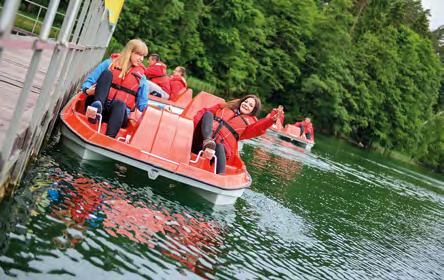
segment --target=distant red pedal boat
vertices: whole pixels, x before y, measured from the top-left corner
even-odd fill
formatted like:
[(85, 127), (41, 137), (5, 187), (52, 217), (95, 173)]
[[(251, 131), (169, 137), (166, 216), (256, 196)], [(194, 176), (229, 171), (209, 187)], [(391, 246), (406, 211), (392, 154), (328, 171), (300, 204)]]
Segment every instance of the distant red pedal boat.
[(303, 148), (307, 151), (311, 151), (312, 148), (315, 144), (314, 139), (314, 135), (312, 135), (312, 139), (306, 139), (306, 138), (302, 136), (301, 138), (300, 133), (300, 128), (296, 126), (291, 124), (288, 124), (284, 126), (286, 127), (281, 128), (277, 127), (274, 124), (273, 126), (269, 128), (269, 130), (274, 131), (281, 139), (286, 140), (295, 144)]
[[(85, 99), (81, 97), (82, 93), (78, 94), (71, 99), (61, 112), (63, 143), (85, 160), (98, 160), (111, 159), (147, 171), (149, 179), (155, 179), (160, 175), (191, 186), (193, 190), (206, 199), (216, 205), (233, 204), (237, 198), (241, 196), (245, 189), (251, 185), (252, 180), (242, 159), (237, 155), (227, 162), (225, 175), (215, 174), (216, 164), (198, 154), (191, 153), (193, 133), (194, 128), (193, 117), (201, 108), (213, 106), (224, 101), (223, 99), (207, 93), (202, 92), (189, 102), (181, 101), (167, 101), (150, 96), (149, 105), (143, 114), (134, 121), (130, 121), (128, 127), (120, 130), (115, 139), (105, 135), (107, 123), (98, 122), (92, 125), (87, 119)], [(167, 109), (163, 109), (167, 105), (171, 106)]]

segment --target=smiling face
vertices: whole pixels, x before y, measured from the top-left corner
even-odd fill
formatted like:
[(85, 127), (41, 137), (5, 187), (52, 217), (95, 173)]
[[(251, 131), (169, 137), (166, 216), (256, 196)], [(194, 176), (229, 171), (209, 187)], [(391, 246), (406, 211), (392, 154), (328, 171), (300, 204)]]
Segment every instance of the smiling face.
[(241, 114), (249, 115), (252, 112), (256, 105), (256, 102), (254, 98), (250, 97), (246, 99), (240, 104), (240, 108), (239, 109)]
[(131, 54), (130, 59), (131, 64), (135, 66), (142, 64), (144, 58), (144, 54), (141, 54), (143, 53), (133, 51)]

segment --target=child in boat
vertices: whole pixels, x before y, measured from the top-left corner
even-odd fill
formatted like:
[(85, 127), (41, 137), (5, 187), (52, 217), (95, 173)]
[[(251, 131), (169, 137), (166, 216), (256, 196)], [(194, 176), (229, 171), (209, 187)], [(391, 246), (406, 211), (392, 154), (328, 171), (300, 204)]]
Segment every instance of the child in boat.
[(197, 153), (201, 150), (210, 151), (214, 150), (217, 160), (216, 172), (224, 175), (226, 167), (226, 162), (238, 153), (238, 141), (255, 137), (265, 133), (266, 129), (270, 127), (283, 113), (282, 108), (277, 109), (273, 109), (269, 115), (261, 120), (257, 120), (256, 115), (261, 111), (261, 100), (255, 95), (247, 95), (242, 98), (219, 104), (209, 108), (205, 108), (196, 113), (194, 120), (194, 124), (195, 128), (193, 138), (193, 145), (192, 152)]
[[(94, 94), (94, 101), (91, 106), (97, 108), (97, 112), (103, 114), (103, 119), (109, 122), (106, 131), (106, 135), (114, 138), (121, 127), (126, 127), (128, 123), (128, 114), (136, 109), (143, 111), (146, 107), (148, 103), (147, 90), (147, 81), (144, 75), (144, 67), (142, 63), (144, 58), (148, 52), (146, 44), (142, 41), (138, 39), (133, 39), (128, 42), (123, 50), (118, 54), (114, 54), (108, 59), (99, 64), (87, 78), (82, 87), (82, 91), (86, 96)], [(97, 119), (89, 119), (90, 122), (95, 123)]]
[(160, 56), (157, 54), (150, 54), (148, 61), (149, 66), (145, 70), (145, 76), (149, 79), (148, 84), (150, 88), (149, 93), (156, 96), (166, 99), (169, 99), (171, 90), (170, 85), (170, 80), (167, 74), (167, 66), (160, 60)]
[(304, 138), (305, 139), (310, 139), (314, 138), (314, 131), (313, 126), (311, 122), (311, 119), (307, 117), (307, 118), (303, 119), (305, 120), (301, 122), (296, 122), (294, 125), (298, 127), (300, 127), (300, 137)]
[(181, 66), (177, 66), (174, 70), (172, 75), (169, 77), (170, 81), (170, 90), (171, 88), (170, 96), (170, 100), (175, 101), (180, 95), (184, 93), (187, 88), (187, 83), (185, 79), (186, 72), (185, 68)]

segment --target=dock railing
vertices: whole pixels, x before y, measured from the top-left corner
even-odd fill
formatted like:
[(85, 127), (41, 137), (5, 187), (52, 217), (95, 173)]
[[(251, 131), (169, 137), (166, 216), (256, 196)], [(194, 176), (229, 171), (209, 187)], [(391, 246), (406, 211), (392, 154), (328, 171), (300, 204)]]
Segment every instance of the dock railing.
[[(18, 9), (15, 20), (15, 24), (12, 28), (12, 33), (16, 34), (32, 36), (37, 36), (43, 24), (43, 19), (47, 11), (48, 7), (45, 6), (30, 0), (22, 0), (20, 6), (22, 7)], [(65, 14), (57, 10), (55, 17), (54, 23), (51, 27), (49, 38), (55, 38), (60, 31), (60, 25), (61, 19), (65, 18)], [(2, 8), (0, 5), (0, 9)]]
[[(18, 183), (30, 158), (38, 153), (45, 138), (52, 130), (61, 107), (82, 81), (85, 75), (102, 60), (105, 51), (114, 30), (114, 26), (109, 20), (109, 12), (105, 7), (104, 1), (92, 0), (70, 0), (65, 12), (58, 11), (60, 0), (51, 0), (48, 6), (39, 12), (45, 14), (37, 37), (29, 36), (18, 36), (11, 33), (21, 2), (17, 0), (6, 0), (1, 11), (0, 22), (0, 69), (6, 69), (13, 59), (5, 59), (5, 55), (16, 52), (29, 52), (30, 61), (23, 80), (15, 83), (18, 97), (14, 103), (9, 105), (13, 108), (11, 115), (2, 119), (0, 127), (3, 127), (3, 141), (0, 140), (1, 153), (0, 162), (0, 199)], [(57, 13), (65, 14), (63, 21), (56, 39), (49, 39), (50, 32), (54, 27), (54, 19)], [(32, 117), (25, 120), (24, 111), (30, 109), (24, 105), (29, 103), (28, 97), (31, 91), (37, 91), (38, 96), (32, 104)], [(37, 72), (41, 76), (42, 57), (46, 59), (46, 64), (42, 83), (36, 88), (34, 80)], [(5, 94), (2, 91), (2, 83), (8, 83), (7, 79), (0, 77), (0, 97)], [(2, 100), (2, 102), (11, 102), (11, 100)]]

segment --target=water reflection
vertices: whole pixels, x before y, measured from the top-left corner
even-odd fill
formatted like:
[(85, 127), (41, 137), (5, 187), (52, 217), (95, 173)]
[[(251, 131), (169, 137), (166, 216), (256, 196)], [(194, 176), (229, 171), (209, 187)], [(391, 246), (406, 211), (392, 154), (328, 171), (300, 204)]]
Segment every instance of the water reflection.
[[(136, 242), (145, 244), (152, 248), (158, 246), (163, 254), (172, 258), (180, 262), (198, 274), (203, 274), (202, 271), (211, 271), (211, 266), (205, 262), (201, 262), (204, 255), (207, 259), (212, 255), (217, 254), (217, 247), (222, 246), (221, 236), (221, 229), (217, 223), (213, 222), (208, 222), (201, 218), (196, 218), (186, 213), (183, 214), (177, 213), (171, 215), (167, 209), (155, 210), (149, 208), (141, 202), (136, 205), (132, 205), (128, 201), (120, 199), (107, 201), (108, 206), (105, 211), (106, 218), (104, 222), (104, 229), (111, 236), (115, 237), (119, 235), (125, 236), (131, 240)], [(157, 236), (161, 235), (165, 238), (160, 245)]]
[(324, 143), (321, 136), (313, 153), (306, 153), (271, 136), (244, 142), (243, 157), (253, 178), (253, 184), (233, 206), (212, 208), (182, 184), (160, 178), (155, 181), (147, 180), (145, 173), (112, 163), (82, 164), (60, 151), (52, 150), (40, 158), (28, 173), (22, 187), (13, 199), (6, 200), (0, 207), (0, 278), (39, 279), (59, 278), (138, 279), (372, 279), (441, 279), (444, 244), (441, 237), (444, 229), (444, 212), (441, 177), (432, 178), (411, 169), (397, 168), (397, 164), (332, 142)]
[[(37, 202), (27, 210), (27, 214), (21, 216), (22, 224), (26, 225), (27, 231), (38, 232), (45, 237), (43, 251), (48, 251), (48, 246), (62, 250), (54, 255), (71, 255), (74, 251), (82, 254), (72, 260), (86, 259), (91, 263), (104, 269), (123, 263), (118, 270), (129, 271), (140, 275), (135, 260), (135, 256), (128, 256), (125, 249), (125, 258), (119, 255), (111, 256), (96, 253), (107, 251), (106, 247), (116, 247), (109, 242), (117, 244), (121, 249), (133, 242), (144, 246), (130, 252), (137, 254), (149, 254), (154, 251), (160, 253), (164, 262), (176, 265), (180, 264), (200, 276), (211, 275), (215, 258), (219, 253), (218, 247), (223, 245), (223, 230), (218, 222), (211, 220), (194, 211), (188, 211), (182, 207), (178, 209), (166, 201), (152, 200), (145, 194), (152, 195), (152, 192), (144, 192), (143, 188), (129, 192), (104, 180), (99, 181), (77, 174), (71, 174), (57, 167), (41, 181), (37, 178), (37, 184), (27, 190), (28, 194), (18, 194), (20, 198), (26, 198), (25, 205), (32, 201)], [(1, 247), (3, 253), (14, 256), (13, 264), (9, 268), (0, 260), (5, 273), (11, 276), (20, 274), (13, 273), (17, 269), (29, 272), (29, 262), (20, 257), (27, 248), (21, 247), (19, 255), (9, 249), (14, 246), (16, 238), (21, 239), (21, 232), (11, 228), (11, 233), (4, 232), (0, 235), (6, 234), (5, 241)], [(84, 275), (76, 266), (68, 266), (59, 273), (69, 275)], [(24, 204), (15, 205), (16, 209), (22, 212)], [(40, 269), (33, 270), (34, 273), (45, 273)], [(53, 245), (48, 244), (49, 239)]]
[(294, 179), (297, 174), (301, 171), (302, 163), (297, 161), (290, 160), (279, 156), (277, 156), (260, 148), (254, 150), (251, 161), (250, 160), (250, 165), (260, 169), (264, 169), (277, 177), (279, 177), (289, 181), (290, 180)]
[(331, 168), (330, 164), (329, 164), (322, 159), (318, 157), (316, 153), (306, 151), (306, 150), (291, 143), (278, 138), (274, 133), (270, 132), (270, 134), (265, 134), (260, 137), (242, 141), (241, 143), (253, 146), (256, 148), (260, 148), (274, 155), (291, 161), (295, 161), (314, 168), (325, 171), (329, 171)]

